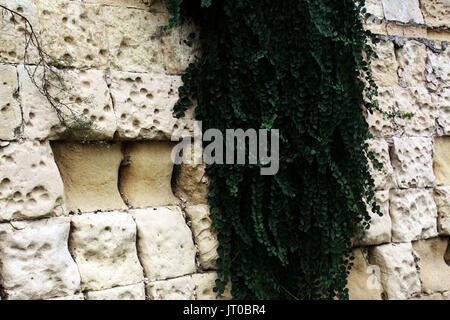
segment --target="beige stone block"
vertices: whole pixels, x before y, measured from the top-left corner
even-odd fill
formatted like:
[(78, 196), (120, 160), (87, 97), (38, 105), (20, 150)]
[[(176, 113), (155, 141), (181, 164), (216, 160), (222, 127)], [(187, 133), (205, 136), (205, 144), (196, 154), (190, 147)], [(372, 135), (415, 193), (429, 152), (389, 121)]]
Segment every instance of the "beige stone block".
[(384, 190), (393, 188), (395, 185), (393, 177), (393, 169), (390, 160), (389, 152), (389, 148), (388, 144), (385, 139), (378, 139), (371, 139), (367, 141), (369, 145), (369, 151), (373, 152), (377, 160), (383, 164), (381, 171), (375, 168), (374, 167), (371, 161), (369, 161), (369, 165), (373, 179), (374, 179), (375, 187), (376, 190)]
[(434, 159), (433, 163), (434, 173), (436, 177), (436, 185), (450, 185), (450, 137), (437, 137), (434, 142)]
[(425, 74), (427, 55), (427, 51), (425, 45), (419, 42), (414, 40), (410, 40), (405, 43), (401, 48), (397, 49), (396, 53), (397, 59), (399, 66), (398, 72), (399, 78), (399, 84), (403, 87), (414, 86), (418, 86), (422, 85), (425, 81)]
[(37, 68), (30, 66), (26, 67), (22, 65), (18, 67), (20, 86), (20, 96), (23, 106), (25, 129), (25, 137), (32, 139), (60, 139), (65, 138), (79, 140), (99, 140), (112, 138), (116, 129), (116, 120), (108, 88), (104, 79), (104, 72), (97, 70), (56, 70), (56, 75), (49, 73), (49, 94), (60, 103), (56, 105), (60, 110), (65, 125), (60, 120), (55, 109), (46, 98), (32, 82), (28, 72), (36, 73), (36, 83), (42, 89), (42, 68)]
[(66, 217), (55, 218), (30, 222), (16, 222), (9, 224), (0, 224), (0, 254), (2, 262), (0, 266), (1, 284), (10, 300), (35, 300), (68, 295), (72, 295), (80, 289), (80, 278), (77, 267), (68, 250), (68, 240), (70, 225), (70, 219)]
[(381, 284), (381, 276), (378, 268), (370, 265), (367, 259), (362, 252), (361, 249), (353, 249), (352, 255), (356, 258), (353, 261), (353, 266), (347, 279), (347, 285), (346, 287), (349, 291), (349, 300), (381, 300), (383, 291)]
[(438, 215), (438, 229), (440, 234), (450, 236), (450, 186), (439, 186), (434, 189), (434, 199), (437, 207)]
[(392, 163), (394, 170), (394, 177), (398, 186), (401, 188), (417, 188), (430, 187), (434, 186), (435, 180), (432, 165), (432, 141), (430, 138), (422, 137), (410, 137), (398, 138), (394, 137), (393, 142)]
[(43, 49), (51, 58), (51, 63), (55, 65), (66, 67), (104, 69), (108, 67), (109, 62), (106, 30), (102, 22), (102, 7), (98, 6), (92, 6), (73, 1), (36, 0), (39, 12), (39, 18), (41, 29), (41, 44)]
[(405, 37), (422, 38), (426, 38), (427, 36), (427, 31), (426, 27), (422, 26), (418, 26), (404, 25), (399, 24), (390, 22), (391, 23), (387, 23), (386, 28), (386, 33), (391, 36)]
[(387, 244), (373, 247), (370, 251), (370, 256), (369, 260), (371, 264), (379, 267), (381, 274), (381, 283), (389, 299), (394, 300), (401, 300), (409, 298), (420, 293), (421, 287), (419, 276), (416, 266), (415, 259), (411, 243), (403, 243), (399, 244)]
[(0, 148), (0, 221), (31, 219), (46, 217), (53, 217), (62, 215), (65, 210), (63, 184), (56, 165), (54, 161), (52, 151), (48, 142), (27, 141), (20, 143), (11, 143), (4, 147)]
[(17, 70), (14, 66), (6, 65), (0, 65), (0, 95), (1, 99), (0, 104), (0, 140), (13, 140), (20, 134), (22, 119), (21, 111), (19, 103), (16, 98), (18, 90)]
[(191, 276), (186, 276), (182, 277), (168, 280), (158, 281), (152, 282), (147, 285), (147, 290), (150, 300), (195, 300), (195, 294), (194, 292), (195, 286)]
[(387, 20), (403, 22), (404, 23), (410, 23), (423, 24), (424, 22), (422, 14), (420, 9), (420, 5), (418, 0), (382, 0), (383, 7), (385, 16)]
[(127, 208), (120, 195), (118, 188), (118, 177), (119, 167), (123, 157), (120, 143), (107, 143), (103, 142), (95, 143), (55, 142), (51, 145), (55, 155), (55, 159), (60, 171), (63, 180), (67, 203), (67, 210), (75, 212), (93, 212), (99, 210), (118, 210)]
[(219, 245), (216, 232), (212, 227), (212, 222), (210, 218), (210, 211), (207, 205), (186, 206), (186, 213), (190, 220), (195, 242), (199, 252), (198, 258), (202, 269), (204, 270), (217, 269), (216, 262), (218, 258), (217, 249)]
[(195, 259), (196, 252), (192, 238), (192, 233), (186, 224), (179, 207), (159, 207), (148, 209), (139, 209), (131, 211), (136, 221), (138, 233), (138, 253), (147, 277), (151, 281), (163, 280), (182, 276), (196, 272)]
[(171, 157), (171, 152), (174, 144), (170, 142), (134, 142), (125, 144), (124, 152), (127, 163), (120, 171), (120, 190), (124, 198), (131, 207), (150, 207), (177, 204), (179, 201), (173, 194), (171, 186), (171, 180), (173, 168), (173, 163)]
[(426, 85), (429, 90), (437, 92), (442, 91), (443, 88), (450, 88), (450, 49), (444, 50), (439, 53), (434, 52), (428, 49), (428, 58), (426, 62), (426, 68), (425, 72), (426, 80)]
[[(375, 137), (379, 137), (394, 136), (394, 122), (392, 118), (389, 118), (376, 109), (372, 113), (366, 112), (366, 119), (369, 126), (370, 131)], [(383, 88), (379, 88), (378, 92), (378, 96), (376, 100), (380, 108), (384, 111), (389, 112), (394, 112), (393, 108), (394, 106), (392, 102), (396, 95), (396, 91), (394, 87), (385, 87)]]
[(441, 41), (445, 41), (449, 42), (450, 40), (450, 32), (446, 30), (436, 30), (428, 29), (426, 38), (433, 40)]
[(81, 292), (80, 294), (71, 295), (69, 296), (59, 297), (47, 299), (45, 300), (84, 300), (84, 296)]
[(436, 120), (437, 126), (437, 135), (450, 135), (450, 88), (444, 88), (440, 94), (434, 97), (434, 101), (432, 101), (436, 104), (438, 111), (438, 116)]
[(232, 300), (231, 289), (231, 282), (228, 283), (223, 294), (219, 296), (218, 292), (214, 292), (214, 288), (216, 287), (216, 280), (218, 280), (218, 276), (216, 272), (209, 272), (205, 273), (197, 273), (192, 275), (192, 278), (195, 285), (196, 296), (197, 300)]
[(86, 293), (86, 300), (145, 300), (145, 287), (143, 283), (138, 283), (140, 284), (136, 284), (120, 287), (116, 287), (104, 290), (96, 291), (90, 291)]
[(384, 18), (384, 14), (381, 0), (366, 0), (365, 3), (365, 7), (364, 7), (368, 13), (375, 15), (378, 18), (382, 19)]
[(174, 191), (177, 196), (191, 204), (208, 204), (209, 180), (205, 171), (206, 164), (183, 163), (176, 168), (175, 173)]
[(82, 2), (89, 4), (105, 5), (110, 6), (114, 6), (130, 8), (147, 9), (149, 9), (150, 6), (154, 0), (82, 0)]
[(409, 189), (401, 190), (400, 189), (391, 191), (390, 212), (392, 223), (392, 242), (408, 242), (414, 240), (427, 239), (438, 235), (437, 224), (437, 210), (433, 198), (433, 191), (428, 189)]
[(450, 290), (450, 265), (447, 264), (444, 259), (448, 246), (448, 238), (435, 238), (431, 239), (414, 242), (413, 247), (420, 259), (418, 263), (420, 268), (420, 277), (422, 285), (422, 291), (429, 294), (437, 292), (448, 291)]
[(447, 28), (450, 27), (450, 4), (448, 0), (421, 0), (420, 3), (423, 15), (425, 20), (425, 24), (428, 26), (435, 27), (446, 26)]
[(413, 298), (407, 300), (426, 300), (424, 301), (431, 300), (446, 300), (443, 294), (439, 293), (433, 293), (435, 294), (425, 295), (421, 295), (417, 297), (413, 297)]
[(371, 62), (371, 66), (373, 74), (373, 78), (377, 85), (382, 87), (393, 86), (398, 85), (398, 79), (397, 72), (398, 66), (395, 55), (394, 46), (393, 42), (389, 41), (382, 41), (374, 46), (374, 50), (376, 51), (378, 58), (374, 58)]
[(89, 213), (72, 217), (72, 230), (70, 240), (70, 249), (78, 266), (80, 272), (83, 290), (99, 290), (119, 286), (133, 284), (143, 281), (143, 270), (138, 259), (136, 247), (136, 225), (131, 215), (124, 212), (108, 212), (106, 213)]

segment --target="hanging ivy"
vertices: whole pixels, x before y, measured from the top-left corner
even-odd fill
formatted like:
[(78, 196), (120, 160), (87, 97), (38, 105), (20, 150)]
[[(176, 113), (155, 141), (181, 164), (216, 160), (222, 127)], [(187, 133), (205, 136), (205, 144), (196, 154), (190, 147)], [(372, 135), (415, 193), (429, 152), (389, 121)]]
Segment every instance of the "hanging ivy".
[(184, 84), (179, 90), (180, 98), (175, 108), (178, 117), (182, 117), (193, 100), (197, 100), (196, 119), (203, 121), (203, 129), (216, 128), (225, 133), (226, 128), (276, 128), (280, 130), (280, 170), (275, 176), (262, 176), (257, 165), (208, 165), (207, 173), (211, 180), (209, 198), (214, 225), (217, 230), (220, 244), (218, 265), (220, 278), (217, 289), (222, 291), (228, 281), (232, 280), (232, 294), (237, 299), (347, 299), (346, 281), (351, 265), (351, 241), (356, 233), (369, 226), (370, 218), (365, 202), (371, 204), (374, 212), (381, 214), (374, 201), (374, 182), (369, 172), (368, 157), (381, 166), (368, 151), (367, 139), (371, 137), (363, 110), (371, 112), (379, 107), (372, 101), (378, 93), (367, 62), (373, 54), (370, 44), (377, 41), (361, 25), (365, 15), (364, 1), (344, 0), (222, 0), (196, 1), (170, 0), (169, 7), (171, 14), (170, 27), (179, 25), (184, 18), (194, 19), (199, 26), (203, 55), (191, 64), (183, 78)]

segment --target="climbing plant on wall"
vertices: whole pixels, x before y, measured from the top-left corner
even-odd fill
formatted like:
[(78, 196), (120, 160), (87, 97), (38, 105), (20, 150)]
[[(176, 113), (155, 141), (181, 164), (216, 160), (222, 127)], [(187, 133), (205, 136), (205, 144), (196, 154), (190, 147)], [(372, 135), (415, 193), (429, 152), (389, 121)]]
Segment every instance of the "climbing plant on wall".
[(372, 159), (377, 167), (381, 166), (368, 151), (367, 139), (371, 137), (363, 112), (380, 108), (373, 101), (378, 93), (367, 62), (374, 53), (369, 45), (376, 40), (363, 29), (364, 1), (344, 0), (226, 0), (194, 1), (170, 0), (169, 5), (171, 19), (168, 27), (178, 26), (185, 18), (194, 19), (199, 26), (203, 54), (188, 69), (183, 77), (184, 85), (179, 89), (180, 99), (175, 108), (178, 117), (182, 117), (193, 100), (197, 100), (196, 119), (203, 121), (203, 129), (216, 128), (225, 133), (225, 128), (280, 128), (280, 170), (275, 176), (262, 176), (257, 165), (209, 165), (206, 170), (211, 180), (209, 197), (214, 225), (217, 230), (220, 244), (218, 266), (221, 279), (217, 289), (222, 290), (231, 279), (233, 296), (237, 299), (288, 299), (347, 298), (346, 280), (351, 264), (351, 239), (370, 224), (370, 217), (365, 201), (380, 215), (379, 208), (374, 201), (374, 183), (369, 172), (368, 158)]

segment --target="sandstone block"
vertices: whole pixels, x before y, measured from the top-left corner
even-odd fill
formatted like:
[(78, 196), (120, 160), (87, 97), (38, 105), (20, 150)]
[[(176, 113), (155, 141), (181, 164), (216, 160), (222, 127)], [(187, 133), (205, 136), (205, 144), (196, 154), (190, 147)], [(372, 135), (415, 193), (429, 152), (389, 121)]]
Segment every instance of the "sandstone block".
[(216, 281), (218, 277), (216, 272), (208, 272), (204, 273), (197, 273), (192, 275), (192, 278), (195, 285), (196, 296), (197, 300), (232, 300), (231, 289), (231, 282), (228, 283), (224, 292), (222, 295), (218, 295), (218, 293), (213, 291), (216, 286)]
[(83, 143), (61, 142), (54, 142), (52, 146), (61, 175), (64, 182), (64, 186), (67, 202), (67, 210), (75, 212), (92, 212), (98, 210), (118, 210), (127, 208), (119, 193), (118, 186), (118, 177), (119, 167), (123, 157), (120, 143)]
[[(365, 7), (368, 13), (369, 13), (373, 15), (379, 19), (382, 20), (384, 19), (384, 14), (382, 6), (381, 0), (369, 0), (365, 2)], [(370, 19), (365, 21), (365, 27), (371, 31), (371, 32), (381, 34), (385, 34), (385, 25), (376, 23), (377, 22), (371, 19)]]
[(438, 215), (438, 229), (440, 234), (450, 236), (450, 186), (443, 186), (439, 187), (436, 187), (434, 191), (434, 199), (437, 207)]
[(424, 20), (421, 12), (418, 0), (400, 0), (402, 1), (394, 0), (382, 0), (383, 7), (385, 16), (387, 20), (397, 21), (405, 23), (410, 23), (423, 24)]
[(196, 272), (195, 259), (196, 252), (192, 238), (192, 234), (185, 222), (180, 209), (177, 207), (159, 207), (157, 208), (131, 210), (136, 221), (138, 233), (138, 252), (146, 274), (150, 281), (163, 280), (182, 276)]
[(438, 118), (435, 120), (438, 125), (437, 131), (438, 135), (450, 135), (450, 88), (444, 88), (441, 93), (437, 96), (431, 97), (435, 99), (434, 103), (436, 103), (438, 111)]
[(186, 276), (182, 277), (168, 280), (158, 281), (152, 282), (147, 285), (147, 290), (150, 300), (195, 300), (195, 294), (194, 292), (195, 286), (191, 276)]
[(404, 37), (408, 38), (410, 37), (419, 38), (423, 38), (427, 37), (427, 29), (425, 26), (409, 25), (398, 24), (394, 22), (391, 22), (386, 24), (386, 33), (390, 36)]
[(83, 290), (99, 290), (119, 286), (133, 284), (143, 281), (143, 270), (137, 257), (136, 244), (136, 225), (131, 215), (123, 212), (109, 212), (96, 214), (90, 213), (72, 217), (72, 231), (70, 239), (70, 248), (80, 272)]
[(425, 45), (419, 42), (414, 40), (410, 40), (405, 43), (402, 47), (397, 50), (396, 55), (399, 66), (398, 72), (399, 78), (399, 84), (403, 87), (414, 86), (418, 86), (422, 85), (425, 81), (425, 74), (427, 55), (427, 51)]
[(143, 283), (138, 283), (140, 284), (136, 284), (120, 287), (116, 287), (104, 290), (98, 291), (90, 291), (86, 293), (86, 299), (89, 300), (145, 300), (145, 287)]
[(432, 91), (440, 91), (443, 87), (450, 88), (450, 51), (449, 49), (441, 51), (440, 53), (435, 53), (428, 49), (428, 58), (426, 62), (426, 68), (425, 77), (426, 75), (427, 88)]
[(375, 168), (374, 167), (371, 161), (369, 161), (370, 170), (375, 183), (375, 190), (383, 190), (390, 189), (395, 187), (393, 176), (393, 169), (390, 160), (388, 143), (383, 139), (372, 139), (368, 141), (369, 147), (369, 151), (373, 152), (377, 160), (383, 164), (383, 167), (381, 171)]
[[(393, 119), (387, 117), (377, 110), (373, 110), (373, 112), (371, 113), (366, 112), (366, 119), (369, 126), (370, 132), (376, 137), (383, 137), (390, 136), (394, 135), (394, 123)], [(395, 89), (391, 87), (385, 87), (383, 88), (379, 88), (377, 101), (381, 109), (390, 112), (394, 111), (393, 108), (392, 101), (396, 95)]]
[(174, 191), (176, 195), (180, 197), (184, 200), (191, 204), (207, 204), (208, 202), (207, 198), (208, 194), (209, 180), (205, 172), (206, 164), (193, 164), (183, 163), (175, 168), (175, 176)]
[(129, 205), (136, 207), (148, 207), (168, 205), (173, 205), (178, 203), (178, 199), (173, 194), (171, 186), (171, 180), (173, 168), (173, 163), (171, 157), (171, 152), (174, 144), (169, 142), (134, 142), (126, 144), (124, 150), (125, 156), (129, 164), (122, 167), (120, 174), (120, 190)]
[(353, 261), (353, 266), (347, 280), (348, 281), (347, 288), (349, 291), (349, 300), (381, 300), (383, 289), (381, 285), (381, 275), (378, 268), (370, 265), (360, 249), (353, 249), (353, 256), (356, 258)]
[(423, 1), (420, 1), (422, 12), (427, 26), (436, 27), (444, 26), (449, 27), (450, 25), (450, 3), (446, 0), (427, 0)]
[(398, 186), (402, 188), (414, 187), (418, 188), (427, 187), (431, 187), (434, 185), (435, 179), (432, 166), (432, 141), (430, 138), (420, 137), (411, 137), (399, 138), (393, 137), (393, 148), (392, 163), (394, 170), (394, 177)]
[(70, 225), (69, 217), (61, 217), (31, 222), (18, 222), (11, 224), (0, 224), (0, 252), (1, 260), (0, 271), (2, 286), (11, 300), (43, 299), (73, 294), (80, 289), (80, 278), (77, 267), (68, 250), (68, 240)]
[(427, 239), (438, 235), (437, 224), (437, 210), (433, 199), (432, 190), (422, 189), (408, 189), (404, 190), (395, 190), (391, 191), (390, 213), (392, 222), (392, 242), (408, 242), (414, 240)]
[(441, 185), (441, 184), (446, 185), (450, 185), (450, 137), (437, 137), (434, 142), (434, 159), (433, 163), (434, 173), (436, 177), (436, 184)]
[(381, 272), (381, 283), (389, 299), (396, 300), (406, 299), (418, 294), (421, 290), (421, 286), (418, 272), (416, 267), (415, 258), (411, 243), (402, 243), (400, 244), (387, 244), (373, 247), (370, 252), (370, 263), (379, 267)]
[(373, 47), (379, 58), (375, 58), (371, 61), (371, 65), (373, 74), (373, 78), (377, 85), (382, 87), (385, 86), (394, 86), (398, 84), (398, 78), (397, 74), (398, 64), (396, 60), (393, 42), (389, 41), (382, 41)]
[(22, 143), (11, 143), (5, 147), (0, 148), (0, 221), (5, 221), (59, 216), (63, 214), (65, 210), (64, 199), (64, 187), (56, 165), (54, 161), (52, 151), (48, 142), (27, 141)]
[(0, 104), (0, 140), (12, 140), (16, 138), (20, 132), (20, 128), (22, 121), (21, 111), (20, 106), (15, 96), (18, 90), (17, 70), (14, 66), (6, 65), (0, 65), (0, 95), (1, 99)]

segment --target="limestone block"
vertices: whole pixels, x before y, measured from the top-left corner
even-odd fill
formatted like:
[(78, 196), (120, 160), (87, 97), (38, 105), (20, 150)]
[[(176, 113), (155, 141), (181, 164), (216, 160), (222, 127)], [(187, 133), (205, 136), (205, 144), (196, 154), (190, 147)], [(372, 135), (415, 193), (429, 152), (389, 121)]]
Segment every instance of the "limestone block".
[(430, 138), (420, 137), (411, 137), (399, 138), (393, 137), (393, 148), (392, 163), (394, 170), (394, 177), (398, 186), (401, 188), (415, 187), (419, 188), (426, 187), (431, 187), (434, 185), (435, 179), (432, 166), (432, 141)]
[(437, 207), (438, 215), (438, 229), (440, 234), (450, 236), (450, 186), (437, 186), (434, 191), (434, 199)]
[(0, 140), (14, 140), (20, 132), (20, 128), (22, 121), (21, 111), (20, 106), (15, 97), (18, 90), (17, 70), (14, 66), (6, 65), (0, 65), (0, 95), (1, 99), (0, 104)]
[(176, 135), (185, 136), (190, 136), (193, 130), (193, 122), (192, 117), (188, 117), (181, 119), (176, 119), (173, 115), (173, 107), (178, 99), (178, 87), (182, 85), (181, 77), (177, 76), (155, 75), (112, 71), (111, 76), (112, 80), (111, 93), (114, 100), (117, 117), (118, 127), (118, 137), (126, 139), (137, 139), (170, 140), (172, 136)]
[(418, 272), (416, 267), (415, 258), (411, 243), (403, 243), (399, 244), (388, 244), (372, 247), (369, 260), (371, 264), (378, 266), (381, 272), (381, 283), (389, 299), (394, 300), (406, 299), (418, 294), (421, 290), (421, 286)]
[[(24, 59), (26, 59), (27, 63), (37, 63), (38, 59), (38, 53), (35, 46), (32, 45), (28, 47), (27, 52), (25, 52), (26, 43), (25, 30), (26, 30), (31, 31), (29, 26), (25, 29), (25, 20), (17, 15), (12, 15), (8, 12), (0, 8), (0, 14), (2, 18), (0, 20), (0, 43), (2, 44), (0, 47), (0, 61), (11, 63), (24, 63)], [(39, 36), (40, 30), (38, 15), (38, 11), (34, 0), (0, 0), (0, 4), (24, 16), (30, 23), (37, 36)]]
[(96, 4), (112, 6), (124, 7), (131, 8), (148, 9), (154, 0), (82, 0), (82, 2), (89, 4)]
[(4, 221), (24, 219), (34, 219), (38, 218), (59, 216), (63, 214), (65, 210), (64, 199), (64, 187), (56, 165), (54, 161), (52, 151), (48, 142), (28, 141), (21, 143), (11, 143), (7, 146), (0, 149), (0, 221)]
[(51, 145), (55, 154), (55, 159), (60, 171), (63, 180), (67, 203), (67, 210), (75, 212), (93, 212), (97, 210), (112, 210), (127, 209), (118, 191), (118, 177), (119, 167), (123, 157), (120, 143), (86, 143), (64, 142), (55, 142)]
[(423, 24), (424, 20), (421, 12), (418, 0), (382, 0), (383, 7), (385, 16), (387, 20), (397, 21), (405, 23), (410, 23)]
[(146, 276), (152, 281), (161, 280), (182, 276), (196, 272), (195, 259), (196, 252), (192, 238), (192, 234), (185, 222), (179, 207), (160, 207), (156, 208), (131, 210), (136, 221), (138, 233), (138, 250), (141, 263), (142, 262)]
[(116, 129), (116, 122), (108, 87), (104, 79), (104, 72), (97, 70), (56, 70), (58, 77), (50, 73), (48, 77), (50, 86), (49, 93), (60, 102), (58, 106), (66, 123), (70, 128), (62, 124), (55, 110), (48, 101), (46, 97), (40, 93), (38, 89), (31, 81), (28, 71), (36, 74), (36, 83), (41, 87), (42, 68), (28, 67), (21, 65), (18, 69), (20, 85), (20, 96), (23, 106), (25, 129), (25, 136), (31, 139), (57, 139), (66, 138), (78, 140), (99, 140), (112, 138)]
[(216, 261), (218, 257), (217, 249), (219, 245), (216, 232), (212, 228), (212, 222), (209, 216), (210, 213), (208, 205), (196, 205), (186, 207), (186, 213), (190, 220), (195, 242), (198, 248), (199, 254), (198, 258), (200, 263), (200, 265), (203, 270), (216, 269)]
[(194, 292), (195, 286), (191, 276), (186, 276), (182, 277), (168, 280), (158, 281), (152, 282), (147, 285), (147, 290), (150, 300), (195, 300), (195, 296)]
[(433, 163), (434, 173), (436, 177), (436, 184), (439, 185), (443, 184), (444, 185), (450, 185), (450, 137), (437, 137), (434, 142), (434, 161)]
[(216, 292), (213, 291), (216, 286), (216, 281), (218, 277), (216, 272), (209, 272), (205, 273), (197, 273), (192, 275), (192, 278), (195, 285), (196, 296), (197, 300), (232, 300), (231, 289), (231, 283), (229, 282), (226, 287), (224, 292), (221, 296)]
[(80, 278), (77, 267), (68, 250), (68, 240), (70, 225), (70, 221), (68, 217), (55, 218), (30, 222), (17, 222), (10, 224), (0, 224), (0, 271), (2, 286), (11, 300), (43, 299), (61, 296), (72, 295), (80, 289)]
[(449, 291), (450, 289), (450, 265), (446, 264), (444, 259), (448, 246), (448, 238), (437, 237), (437, 238), (413, 242), (413, 248), (418, 256), (419, 257), (420, 277), (422, 284), (422, 291), (428, 294), (436, 292)]
[(427, 51), (425, 45), (415, 40), (411, 40), (406, 42), (403, 46), (396, 51), (396, 55), (399, 66), (398, 72), (399, 78), (399, 84), (403, 87), (424, 85), (423, 84), (425, 81), (425, 74), (427, 55)]
[(145, 300), (145, 287), (143, 283), (137, 283), (139, 284), (127, 285), (129, 286), (116, 287), (104, 290), (98, 291), (90, 291), (86, 293), (86, 299), (89, 300)]
[(370, 265), (360, 249), (354, 249), (352, 255), (356, 258), (353, 261), (353, 266), (347, 280), (348, 281), (347, 288), (349, 291), (349, 300), (381, 300), (383, 289), (381, 285), (381, 276), (378, 268)]
[(434, 99), (438, 110), (438, 117), (436, 121), (438, 125), (438, 129), (437, 133), (440, 135), (450, 135), (450, 87), (448, 88), (444, 88), (440, 94), (436, 96), (432, 96)]
[(124, 153), (128, 164), (122, 167), (120, 174), (120, 190), (124, 198), (131, 207), (148, 207), (168, 205), (173, 205), (179, 202), (172, 192), (171, 183), (173, 164), (171, 157), (171, 152), (174, 144), (169, 142), (158, 142), (134, 142), (125, 144)]
[(189, 203), (194, 204), (207, 204), (208, 200), (207, 201), (209, 186), (209, 180), (205, 172), (206, 164), (193, 164), (183, 163), (176, 167), (175, 181), (174, 186), (174, 190), (175, 194), (183, 199)]
[(52, 298), (46, 300), (84, 300), (84, 295), (80, 293), (80, 294), (73, 295), (62, 297)]
[(143, 281), (143, 270), (137, 257), (136, 244), (136, 225), (131, 215), (123, 212), (108, 212), (95, 214), (91, 213), (75, 216), (72, 219), (72, 230), (70, 240), (70, 248), (80, 272), (83, 290), (99, 290), (119, 286), (132, 284)]
[(51, 63), (59, 66), (81, 68), (91, 68), (104, 69), (108, 67), (108, 49), (105, 26), (102, 23), (102, 7), (98, 6), (92, 6), (73, 1), (36, 0), (39, 12), (39, 17), (41, 29), (41, 44), (44, 50), (52, 59)]
[(371, 64), (373, 75), (374, 80), (378, 86), (394, 86), (398, 84), (398, 78), (397, 74), (398, 64), (396, 60), (393, 42), (389, 41), (382, 41), (375, 45), (374, 49), (379, 57), (372, 59)]
[(390, 189), (395, 187), (393, 176), (393, 169), (390, 160), (388, 143), (383, 139), (372, 139), (368, 141), (369, 147), (369, 151), (373, 152), (377, 160), (383, 164), (383, 167), (381, 171), (375, 168), (374, 167), (371, 161), (369, 161), (369, 164), (372, 176), (374, 180), (376, 190), (383, 190)]
[(444, 87), (450, 87), (450, 49), (444, 50), (439, 53), (432, 52), (431, 50), (427, 49), (428, 54), (428, 58), (426, 62), (426, 70), (425, 74), (427, 83), (427, 88), (433, 91), (440, 91)]
[[(372, 113), (366, 112), (366, 119), (369, 126), (370, 132), (376, 137), (383, 137), (390, 136), (394, 135), (394, 121), (390, 118), (388, 118), (380, 112), (374, 109)], [(388, 112), (393, 112), (393, 101), (396, 95), (395, 87), (385, 87), (383, 88), (379, 88), (378, 93), (377, 101), (381, 109)]]
[[(367, 0), (365, 3), (365, 7), (367, 11), (367, 13), (369, 13), (373, 15), (379, 19), (382, 20), (384, 19), (384, 14), (382, 6), (381, 0)], [(369, 19), (365, 21), (365, 27), (374, 33), (379, 33), (384, 34), (385, 32), (385, 25), (383, 24), (378, 24), (376, 20), (370, 19)]]
[(420, 3), (426, 26), (437, 27), (443, 26), (450, 27), (450, 4), (448, 0), (424, 0), (419, 2)]
[(388, 22), (386, 26), (386, 32), (389, 36), (393, 36), (411, 38), (409, 37), (418, 38), (423, 38), (427, 37), (427, 29), (425, 26), (409, 25), (398, 24), (394, 22)]
[(433, 199), (432, 190), (426, 189), (409, 189), (401, 190), (400, 189), (391, 191), (390, 212), (392, 223), (392, 242), (408, 242), (414, 240), (427, 239), (438, 235), (437, 224), (437, 210)]

